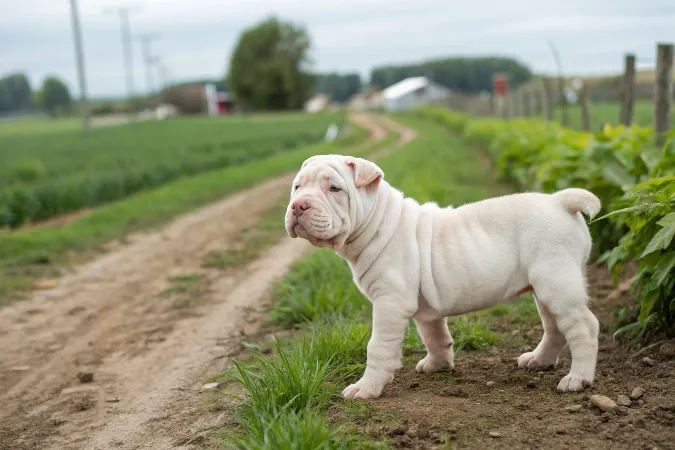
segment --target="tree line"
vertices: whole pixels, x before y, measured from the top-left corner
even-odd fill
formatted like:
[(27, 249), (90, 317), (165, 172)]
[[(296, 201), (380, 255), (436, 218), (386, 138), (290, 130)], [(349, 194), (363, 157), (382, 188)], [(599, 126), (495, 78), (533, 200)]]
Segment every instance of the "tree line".
[(474, 58), (460, 57), (427, 61), (418, 64), (400, 65), (394, 65), (379, 67), (372, 70), (370, 83), (380, 88), (385, 88), (409, 77), (425, 76), (450, 89), (460, 91), (464, 93), (475, 93), (492, 90), (492, 75), (499, 72), (505, 73), (509, 78), (511, 86), (516, 86), (528, 81), (532, 78), (532, 71), (526, 66), (513, 58), (495, 57), (480, 57)]
[(49, 76), (44, 79), (41, 86), (37, 91), (33, 91), (28, 77), (22, 73), (12, 73), (0, 78), (0, 114), (9, 114), (42, 110), (52, 115), (66, 114), (72, 109), (72, 98), (69, 90), (65, 83), (55, 76)]

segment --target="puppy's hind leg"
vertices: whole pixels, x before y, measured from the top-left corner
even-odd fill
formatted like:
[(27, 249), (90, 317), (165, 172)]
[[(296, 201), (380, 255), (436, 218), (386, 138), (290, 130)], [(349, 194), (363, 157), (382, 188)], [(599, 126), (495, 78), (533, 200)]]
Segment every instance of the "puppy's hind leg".
[(522, 354), (518, 359), (518, 368), (525, 369), (546, 370), (557, 366), (559, 355), (565, 346), (566, 342), (565, 337), (558, 327), (555, 318), (544, 304), (535, 298), (535, 302), (542, 321), (544, 332), (542, 339), (534, 351)]
[(453, 340), (448, 327), (446, 318), (436, 319), (437, 320), (426, 321), (415, 319), (416, 326), (419, 333), (427, 350), (427, 356), (419, 361), (416, 367), (416, 371), (420, 373), (431, 373), (443, 370), (452, 370), (454, 366)]
[(543, 304), (554, 318), (558, 329), (564, 336), (570, 348), (572, 356), (572, 364), (569, 374), (562, 379), (558, 386), (558, 390), (564, 392), (582, 391), (593, 384), (597, 361), (599, 324), (597, 319), (587, 307), (587, 291), (582, 268), (572, 260), (564, 261), (557, 260), (543, 262), (533, 266), (530, 272), (530, 281), (537, 295), (538, 300)]

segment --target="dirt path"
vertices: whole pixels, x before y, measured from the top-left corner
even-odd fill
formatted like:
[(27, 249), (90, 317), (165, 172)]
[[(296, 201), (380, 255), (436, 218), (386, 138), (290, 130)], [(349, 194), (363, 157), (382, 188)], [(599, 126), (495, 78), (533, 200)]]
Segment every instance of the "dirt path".
[[(161, 231), (132, 236), (126, 245), (84, 266), (59, 281), (59, 286), (0, 310), (0, 342), (2, 346), (0, 372), (0, 449), (39, 449), (175, 448), (184, 442), (184, 437), (206, 425), (215, 417), (204, 417), (193, 408), (204, 377), (216, 366), (219, 357), (237, 352), (247, 335), (257, 333), (260, 324), (247, 321), (248, 314), (265, 301), (269, 284), (285, 272), (291, 262), (310, 248), (305, 241), (283, 239), (253, 263), (225, 272), (201, 267), (207, 253), (231, 247), (241, 231), (255, 224), (267, 211), (285, 201), (291, 176), (286, 174), (177, 219)], [(389, 130), (402, 131), (396, 124), (365, 114), (356, 114), (353, 119), (369, 129), (371, 140), (384, 140)], [(401, 133), (401, 142), (413, 138), (410, 133)], [(93, 382), (86, 379), (93, 373)]]

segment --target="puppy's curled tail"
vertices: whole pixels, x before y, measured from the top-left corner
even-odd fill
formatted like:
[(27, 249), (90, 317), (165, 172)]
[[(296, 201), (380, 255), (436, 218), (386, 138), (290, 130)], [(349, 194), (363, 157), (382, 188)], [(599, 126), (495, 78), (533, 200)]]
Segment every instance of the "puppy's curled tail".
[(557, 201), (571, 213), (574, 214), (581, 212), (585, 214), (592, 219), (598, 214), (601, 208), (601, 202), (597, 196), (587, 190), (579, 188), (568, 188), (552, 194), (553, 198)]

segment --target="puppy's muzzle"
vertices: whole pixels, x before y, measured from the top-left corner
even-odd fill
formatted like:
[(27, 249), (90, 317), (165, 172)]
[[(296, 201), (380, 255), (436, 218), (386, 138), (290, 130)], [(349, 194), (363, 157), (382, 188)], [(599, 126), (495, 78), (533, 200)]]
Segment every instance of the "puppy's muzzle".
[(298, 199), (300, 200), (296, 200), (292, 203), (291, 208), (293, 213), (296, 217), (300, 217), (303, 213), (309, 209), (310, 207), (308, 200), (304, 199)]

